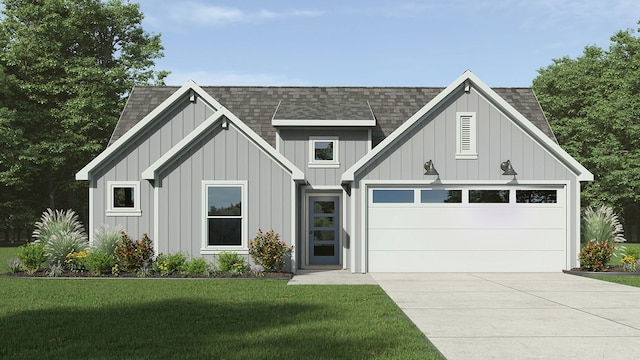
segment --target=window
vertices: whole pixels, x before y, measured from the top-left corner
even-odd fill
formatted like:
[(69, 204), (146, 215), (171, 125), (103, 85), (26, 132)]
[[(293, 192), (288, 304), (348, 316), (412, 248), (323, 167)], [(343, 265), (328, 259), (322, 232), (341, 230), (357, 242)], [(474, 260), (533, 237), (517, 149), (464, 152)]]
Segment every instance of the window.
[(516, 203), (557, 203), (557, 190), (516, 190)]
[(478, 155), (477, 150), (476, 114), (475, 112), (474, 112), (456, 112), (456, 124), (457, 128), (456, 133), (456, 159), (477, 159)]
[(421, 203), (462, 203), (462, 190), (451, 190), (431, 189), (426, 190), (421, 190)]
[(510, 190), (469, 190), (469, 203), (510, 203), (509, 198)]
[(373, 190), (373, 194), (372, 203), (414, 203), (414, 190), (397, 190)]
[(309, 167), (339, 167), (338, 154), (338, 137), (310, 137), (309, 144), (310, 142), (310, 154)]
[(246, 249), (246, 243), (245, 238), (246, 230), (246, 206), (245, 191), (246, 185), (235, 182), (204, 182), (204, 200), (205, 204), (204, 217), (204, 248), (212, 250), (231, 250)]
[(106, 216), (141, 216), (140, 203), (139, 182), (121, 181), (114, 181), (107, 184), (108, 190), (108, 207), (106, 211)]

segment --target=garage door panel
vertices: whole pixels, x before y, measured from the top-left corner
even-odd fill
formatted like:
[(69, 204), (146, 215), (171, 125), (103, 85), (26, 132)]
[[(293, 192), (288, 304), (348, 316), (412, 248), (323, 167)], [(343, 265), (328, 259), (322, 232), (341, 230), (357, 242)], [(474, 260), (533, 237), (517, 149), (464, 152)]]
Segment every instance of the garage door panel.
[(565, 256), (563, 251), (369, 251), (369, 272), (502, 272), (506, 271), (519, 272), (551, 272), (558, 271), (558, 266), (565, 263)]
[(546, 228), (562, 229), (565, 225), (564, 216), (565, 208), (557, 207), (511, 207), (507, 206), (497, 207), (440, 207), (436, 208), (412, 206), (413, 207), (370, 207), (369, 212), (369, 219), (370, 229), (421, 228), (429, 227), (446, 228), (489, 229), (501, 228), (508, 229), (537, 228), (542, 225)]
[(554, 250), (563, 251), (565, 247), (565, 233), (563, 229), (494, 229), (490, 231), (480, 231), (476, 229), (371, 229), (369, 233), (369, 250), (376, 251), (385, 251), (401, 249), (410, 251), (431, 250), (453, 250), (462, 249), (483, 251), (488, 250)]

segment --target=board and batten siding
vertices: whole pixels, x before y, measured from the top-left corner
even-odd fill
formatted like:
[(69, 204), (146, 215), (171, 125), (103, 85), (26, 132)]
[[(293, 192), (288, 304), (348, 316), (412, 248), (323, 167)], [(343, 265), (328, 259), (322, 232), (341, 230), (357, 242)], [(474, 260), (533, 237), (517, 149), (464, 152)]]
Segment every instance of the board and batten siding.
[[(137, 239), (147, 232), (153, 238), (157, 235), (153, 233), (153, 187), (147, 180), (141, 180), (141, 173), (215, 112), (203, 101), (190, 102), (188, 96), (184, 96), (172, 107), (159, 116), (149, 128), (138, 134), (137, 138), (125, 146), (93, 175), (94, 180), (90, 187), (93, 197), (93, 215), (90, 220), (96, 230), (102, 223), (110, 226), (121, 225), (131, 237)], [(111, 181), (140, 181), (140, 204), (141, 216), (106, 216), (109, 195), (107, 184)]]
[[(366, 227), (365, 216), (367, 210), (366, 189), (358, 186), (361, 182), (394, 181), (430, 184), (435, 177), (424, 175), (424, 162), (432, 160), (442, 182), (451, 181), (463, 182), (468, 180), (470, 184), (479, 184), (483, 182), (510, 181), (509, 177), (502, 175), (501, 162), (510, 160), (519, 181), (550, 183), (554, 181), (561, 183), (569, 182), (568, 195), (569, 219), (578, 218), (579, 207), (575, 206), (579, 201), (576, 190), (580, 186), (576, 176), (570, 169), (479, 93), (472, 88), (469, 93), (464, 93), (461, 89), (441, 104), (439, 108), (417, 123), (376, 159), (356, 174), (352, 195), (355, 203), (354, 240), (355, 246), (354, 267), (355, 271), (366, 271), (363, 257), (366, 253), (366, 232), (360, 231)], [(475, 112), (477, 121), (477, 159), (456, 159), (456, 112)], [(567, 224), (571, 239), (577, 238), (579, 223), (569, 220)], [(577, 254), (575, 241), (570, 240), (570, 254)]]
[[(343, 172), (354, 164), (369, 151), (369, 141), (367, 129), (355, 130), (336, 129), (328, 130), (280, 129), (279, 152), (296, 165), (298, 168), (303, 170), (308, 181), (311, 186), (335, 186), (340, 185), (340, 179)], [(309, 167), (310, 153), (310, 137), (317, 137), (338, 137), (338, 160), (341, 167), (337, 168)]]
[[(231, 122), (228, 129), (223, 129), (218, 125), (213, 126), (187, 150), (159, 173), (158, 196), (158, 211), (159, 252), (168, 253), (183, 251), (195, 256), (200, 256), (203, 243), (202, 225), (205, 219), (204, 214), (203, 181), (247, 181), (247, 204), (241, 204), (247, 209), (248, 225), (247, 241), (255, 236), (259, 228), (266, 231), (272, 228), (280, 234), (281, 239), (290, 244), (294, 241), (291, 233), (292, 217), (291, 200), (293, 184), (291, 174), (240, 131)], [(208, 260), (213, 260), (213, 255), (204, 255)]]

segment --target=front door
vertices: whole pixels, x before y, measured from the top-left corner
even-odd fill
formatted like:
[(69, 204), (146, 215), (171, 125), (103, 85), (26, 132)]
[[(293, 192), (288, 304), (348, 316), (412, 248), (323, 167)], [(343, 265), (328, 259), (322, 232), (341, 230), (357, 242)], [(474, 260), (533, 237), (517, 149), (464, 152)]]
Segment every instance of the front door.
[(309, 239), (309, 265), (339, 265), (339, 224), (339, 196), (311, 196), (309, 199), (309, 217), (308, 221)]

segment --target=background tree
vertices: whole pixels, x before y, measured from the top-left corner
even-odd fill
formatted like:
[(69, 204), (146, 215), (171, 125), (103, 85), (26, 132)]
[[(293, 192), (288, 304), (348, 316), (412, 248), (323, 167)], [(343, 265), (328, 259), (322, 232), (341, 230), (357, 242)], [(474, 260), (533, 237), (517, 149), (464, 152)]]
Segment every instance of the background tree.
[(609, 50), (604, 50), (595, 46), (587, 46), (581, 56), (574, 59), (566, 57), (555, 59), (551, 65), (539, 70), (539, 76), (534, 79), (533, 88), (561, 145), (595, 175), (595, 181), (584, 185), (582, 199), (584, 206), (608, 205), (621, 212), (628, 238), (637, 239), (640, 210), (640, 43), (637, 30), (630, 29), (613, 34)]
[[(163, 56), (160, 35), (145, 33), (141, 26), (143, 17), (138, 4), (125, 3), (121, 0), (2, 0), (4, 17), (0, 19), (0, 90), (6, 94), (3, 113), (0, 109), (0, 138), (9, 139), (0, 156), (0, 184), (3, 193), (0, 200), (11, 198), (16, 209), (30, 209), (35, 219), (46, 208), (73, 208), (82, 213), (86, 206), (85, 186), (74, 181), (74, 174), (105, 147), (124, 104), (124, 98), (134, 84), (161, 83), (168, 72), (154, 72), (154, 59)], [(0, 209), (0, 216), (7, 217), (7, 210)], [(11, 220), (5, 218), (5, 227), (10, 226)], [(16, 215), (15, 211), (8, 210), (9, 215)]]

